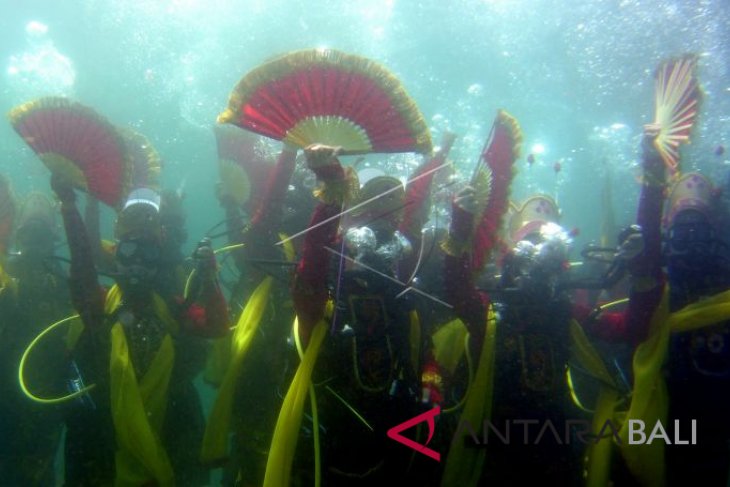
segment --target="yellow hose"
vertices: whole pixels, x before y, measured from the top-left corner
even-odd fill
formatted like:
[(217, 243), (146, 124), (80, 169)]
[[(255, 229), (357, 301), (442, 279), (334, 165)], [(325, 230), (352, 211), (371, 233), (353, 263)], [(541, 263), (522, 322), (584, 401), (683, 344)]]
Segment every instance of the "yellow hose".
[(598, 312), (602, 312), (609, 308), (623, 304), (628, 302), (630, 298), (623, 298), (607, 303), (606, 303), (597, 307)]
[(214, 253), (217, 254), (230, 251), (233, 250), (244, 247), (246, 245), (242, 243), (238, 243), (240, 244), (234, 244), (230, 245), (214, 250)]
[(56, 404), (68, 401), (85, 394), (96, 386), (94, 384), (87, 386), (80, 390), (65, 396), (54, 398), (41, 398), (32, 394), (25, 383), (24, 374), (26, 360), (37, 343), (47, 334), (59, 326), (74, 319), (79, 318), (78, 313), (53, 323), (40, 333), (28, 346), (25, 350), (21, 358), (18, 371), (18, 378), (20, 387), (25, 396), (35, 402), (43, 404)]

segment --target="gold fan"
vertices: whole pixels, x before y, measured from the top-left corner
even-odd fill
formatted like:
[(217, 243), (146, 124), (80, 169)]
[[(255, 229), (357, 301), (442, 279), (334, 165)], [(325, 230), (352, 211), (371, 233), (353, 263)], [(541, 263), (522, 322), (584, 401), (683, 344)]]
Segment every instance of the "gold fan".
[(693, 55), (686, 55), (681, 57), (668, 60), (662, 63), (658, 68), (655, 74), (655, 123), (659, 128), (659, 133), (654, 142), (656, 148), (670, 171), (674, 173), (678, 171), (679, 147), (681, 143), (689, 143), (690, 133), (696, 119), (701, 98), (701, 92), (696, 74), (697, 56)]

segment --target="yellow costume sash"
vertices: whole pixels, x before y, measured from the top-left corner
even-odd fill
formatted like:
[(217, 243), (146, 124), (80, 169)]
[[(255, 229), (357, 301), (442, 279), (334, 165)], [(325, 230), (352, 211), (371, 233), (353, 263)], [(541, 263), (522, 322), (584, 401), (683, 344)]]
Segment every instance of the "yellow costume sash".
[(206, 464), (213, 464), (224, 460), (227, 455), (227, 451), (229, 427), (232, 410), (234, 393), (242, 370), (242, 364), (253, 339), (257, 331), (268, 303), (273, 279), (267, 276), (258, 286), (253, 293), (241, 314), (231, 340), (231, 349), (230, 362), (223, 379), (207, 424), (201, 452), (201, 461)]
[[(637, 349), (634, 355), (634, 383), (631, 407), (626, 415), (627, 418), (643, 420), (645, 425), (654, 425), (658, 419), (666, 425), (668, 405), (668, 393), (662, 370), (662, 366), (667, 357), (670, 333), (686, 332), (722, 322), (730, 319), (730, 291), (726, 291), (687, 306), (669, 315), (668, 288), (665, 288), (663, 299), (652, 317), (649, 337)], [(622, 441), (621, 451), (630, 470), (643, 486), (663, 486), (666, 482), (664, 463), (664, 442), (655, 440), (651, 445), (628, 445), (628, 424), (624, 424), (620, 433)]]
[(449, 373), (449, 376), (453, 374), (465, 352), (468, 332), (466, 327), (460, 319), (455, 319), (442, 326), (433, 334), (432, 339), (434, 351), (434, 358), (441, 368)]
[[(174, 349), (170, 332), (177, 331), (177, 324), (172, 318), (163, 299), (156, 294), (153, 299), (155, 312), (169, 329), (144, 376), (138, 381), (130, 357), (123, 325), (117, 321), (111, 328), (110, 378), (111, 409), (117, 445), (115, 486), (139, 486), (154, 480), (158, 486), (170, 486), (174, 484), (173, 470), (160, 438), (167, 402), (167, 392), (174, 361)], [(121, 291), (115, 285), (106, 296), (105, 314), (110, 317), (121, 304)]]
[[(290, 485), (291, 471), (301, 424), (305, 399), (310, 393), (311, 376), (328, 329), (328, 324), (323, 318), (313, 329), (309, 342), (290, 386), (284, 399), (277, 421), (269, 453), (263, 487), (278, 487)], [(332, 303), (328, 301), (328, 309), (324, 316), (331, 316), (332, 310)], [(295, 320), (295, 330), (297, 325)]]
[[(491, 415), (494, 386), (495, 350), (497, 326), (495, 312), (490, 304), (487, 312), (485, 337), (483, 342), (476, 373), (467, 393), (466, 401), (459, 422), (468, 421), (472, 428), (482, 424), (484, 420), (489, 419)], [(474, 486), (478, 484), (486, 453), (484, 448), (467, 448), (465, 443), (459, 438), (455, 438), (452, 442), (447, 458), (441, 485), (445, 487), (454, 486)]]
[[(619, 400), (619, 391), (614, 379), (607, 369), (601, 357), (589, 341), (582, 328), (575, 320), (571, 320), (570, 326), (572, 358), (585, 370), (598, 380), (601, 385), (596, 404), (592, 423), (591, 432), (596, 433), (601, 431), (607, 420), (615, 421), (615, 408)], [(597, 487), (607, 485), (610, 469), (613, 434), (588, 446), (585, 462), (586, 466), (586, 487)]]

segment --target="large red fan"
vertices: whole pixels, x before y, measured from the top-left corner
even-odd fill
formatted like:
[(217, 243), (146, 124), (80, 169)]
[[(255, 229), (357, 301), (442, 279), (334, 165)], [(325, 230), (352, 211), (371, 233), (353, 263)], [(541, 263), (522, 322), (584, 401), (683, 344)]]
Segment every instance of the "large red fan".
[(679, 144), (684, 143), (689, 143), (689, 136), (697, 116), (701, 97), (701, 92), (696, 74), (697, 57), (693, 55), (686, 55), (680, 58), (671, 59), (664, 62), (659, 66), (655, 74), (655, 124), (659, 126), (660, 131), (655, 140), (655, 146), (670, 171), (674, 173), (678, 170), (679, 152)]
[(89, 107), (58, 97), (47, 97), (23, 104), (11, 110), (9, 117), (14, 129), (37, 154), (50, 170), (60, 172), (78, 188), (87, 191), (99, 200), (113, 207), (118, 207), (129, 188), (130, 176), (129, 164), (124, 143), (113, 125)]
[(329, 49), (313, 49), (291, 53), (257, 67), (241, 79), (230, 96), (228, 107), (218, 118), (219, 123), (231, 123), (251, 131), (303, 148), (314, 142), (343, 147), (343, 153), (350, 154), (377, 152), (411, 152), (430, 153), (432, 149), (430, 134), (420, 111), (394, 75), (372, 60)]
[(120, 127), (119, 131), (124, 141), (129, 156), (131, 171), (131, 185), (130, 190), (141, 187), (147, 187), (159, 192), (160, 186), (161, 161), (159, 155), (150, 141), (142, 134), (130, 128), (124, 127)]
[(503, 217), (509, 208), (508, 196), (511, 182), (514, 176), (514, 163), (519, 156), (522, 138), (522, 134), (517, 120), (503, 110), (499, 110), (493, 124), (489, 137), (486, 142), (478, 164), (472, 177), (471, 184), (474, 188), (478, 210), (475, 214), (475, 231), (473, 239), (472, 264), (474, 270), (481, 270), (486, 263), (490, 252), (497, 245)]
[(261, 145), (262, 138), (234, 127), (215, 126), (214, 130), (217, 144), (219, 172), (222, 190), (226, 195), (231, 197), (251, 215), (256, 210), (258, 202), (262, 200), (270, 176), (275, 167), (272, 157), (266, 154)]
[(2, 257), (8, 249), (10, 236), (12, 232), (16, 211), (15, 199), (9, 182), (4, 176), (0, 175), (0, 262), (2, 262)]

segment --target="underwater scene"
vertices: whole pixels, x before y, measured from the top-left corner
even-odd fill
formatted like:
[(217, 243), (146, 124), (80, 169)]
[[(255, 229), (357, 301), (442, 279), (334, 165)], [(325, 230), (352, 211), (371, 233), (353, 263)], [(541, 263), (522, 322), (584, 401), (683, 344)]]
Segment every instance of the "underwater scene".
[(499, 486), (541, 484), (585, 487), (730, 485), (730, 153), (730, 3), (726, 0), (310, 0), (0, 0), (0, 286), (0, 486)]

